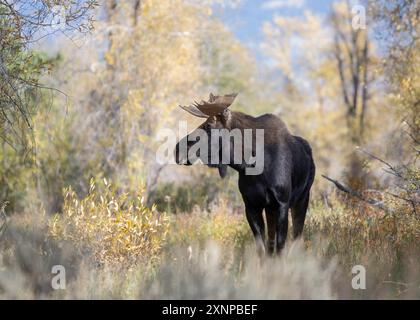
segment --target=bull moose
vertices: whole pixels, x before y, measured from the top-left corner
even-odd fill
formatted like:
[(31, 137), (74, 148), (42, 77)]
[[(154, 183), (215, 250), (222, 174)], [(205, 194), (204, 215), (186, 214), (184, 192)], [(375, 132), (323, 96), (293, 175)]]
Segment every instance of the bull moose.
[[(237, 94), (232, 94), (221, 96), (210, 95), (209, 100), (187, 106), (179, 106), (197, 117), (206, 118), (206, 121), (195, 130), (178, 142), (175, 148), (175, 160), (177, 164), (190, 165), (194, 163), (199, 159), (211, 167), (217, 167), (222, 178), (226, 175), (227, 165), (239, 173), (238, 185), (245, 205), (246, 217), (255, 238), (258, 254), (267, 253), (271, 255), (275, 252), (279, 254), (285, 245), (288, 229), (288, 212), (290, 207), (293, 226), (293, 237), (297, 239), (302, 233), (310, 194), (310, 190), (314, 180), (315, 170), (311, 147), (305, 139), (291, 134), (282, 120), (273, 114), (265, 114), (259, 117), (255, 117), (228, 109), (233, 102)], [(258, 174), (247, 174), (246, 169), (253, 166), (244, 160), (235, 164), (233, 150), (237, 150), (233, 144), (238, 143), (244, 144), (244, 140), (236, 142), (229, 138), (230, 149), (228, 157), (228, 163), (223, 163), (221, 157), (224, 152), (220, 151), (218, 164), (210, 161), (210, 155), (198, 152), (191, 155), (189, 151), (197, 141), (190, 137), (199, 129), (207, 135), (209, 148), (215, 143), (212, 131), (224, 130), (230, 132), (235, 129), (240, 131), (251, 130), (253, 148), (257, 142), (256, 135), (257, 129), (263, 130), (263, 171)], [(265, 210), (268, 240), (266, 245), (265, 238), (265, 226), (262, 211)], [(183, 144), (187, 148), (180, 148)]]

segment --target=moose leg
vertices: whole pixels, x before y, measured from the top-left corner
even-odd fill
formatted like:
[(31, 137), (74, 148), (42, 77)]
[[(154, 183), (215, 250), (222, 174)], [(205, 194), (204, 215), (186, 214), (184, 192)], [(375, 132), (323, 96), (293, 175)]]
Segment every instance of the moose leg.
[(246, 216), (254, 236), (257, 248), (257, 253), (261, 256), (265, 254), (265, 243), (264, 239), (265, 235), (265, 227), (263, 218), (262, 213), (263, 209), (250, 206), (251, 205), (246, 205)]
[(309, 199), (309, 192), (305, 194), (305, 195), (301, 200), (297, 202), (295, 206), (291, 208), (292, 217), (293, 229), (293, 238), (296, 239), (302, 234), (304, 226)]
[(276, 233), (277, 215), (277, 211), (270, 211), (270, 210), (266, 208), (265, 213), (266, 211), (266, 217), (267, 225), (268, 233), (267, 231), (268, 236), (267, 247), (267, 251), (268, 255), (273, 255), (276, 245)]
[(270, 215), (272, 222), (267, 219), (267, 223), (274, 223), (274, 226), (268, 227), (269, 229), (274, 227), (276, 232), (276, 251), (279, 255), (284, 247), (287, 236), (288, 228), (288, 205), (286, 202), (282, 202), (274, 208), (266, 208), (267, 217)]
[(277, 254), (280, 254), (282, 249), (284, 248), (285, 242), (287, 237), (288, 227), (288, 214), (289, 206), (287, 202), (281, 202), (280, 205), (279, 210), (279, 214), (277, 218), (276, 235), (277, 247), (276, 245)]

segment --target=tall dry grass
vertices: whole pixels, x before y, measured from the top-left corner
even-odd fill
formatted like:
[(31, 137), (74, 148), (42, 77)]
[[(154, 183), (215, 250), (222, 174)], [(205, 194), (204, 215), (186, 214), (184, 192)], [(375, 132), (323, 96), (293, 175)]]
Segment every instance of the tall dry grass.
[[(304, 241), (289, 241), (281, 257), (261, 259), (256, 255), (252, 237), (244, 215), (236, 214), (222, 199), (207, 211), (196, 208), (190, 213), (166, 215), (143, 205), (141, 194), (134, 197), (118, 192), (107, 183), (92, 184), (89, 195), (80, 199), (69, 189), (65, 191), (65, 205), (61, 215), (50, 217), (34, 212), (12, 216), (1, 235), (0, 272), (0, 297), (18, 299), (73, 299), (151, 299), (155, 298), (204, 299), (265, 299), (420, 298), (419, 245), (419, 220), (402, 210), (400, 216), (390, 217), (355, 206), (350, 207), (337, 197), (331, 197), (327, 203), (317, 202), (311, 204), (305, 229)], [(351, 286), (353, 265), (364, 265), (367, 271), (367, 290), (354, 290)], [(66, 290), (53, 290), (51, 286), (51, 267), (58, 264), (66, 267)]]

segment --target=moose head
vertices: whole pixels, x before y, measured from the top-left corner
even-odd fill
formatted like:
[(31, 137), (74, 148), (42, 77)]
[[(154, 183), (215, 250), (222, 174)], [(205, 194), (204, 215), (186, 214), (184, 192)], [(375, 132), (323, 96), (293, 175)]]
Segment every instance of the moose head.
[[(198, 161), (205, 163), (210, 167), (217, 167), (222, 178), (225, 177), (227, 170), (227, 165), (226, 161), (222, 161), (223, 153), (221, 146), (224, 143), (221, 132), (229, 133), (232, 128), (232, 113), (228, 108), (234, 101), (237, 95), (236, 93), (221, 96), (217, 96), (210, 93), (209, 100), (198, 102), (188, 106), (179, 106), (194, 116), (207, 119), (201, 125), (188, 135), (179, 141), (175, 149), (175, 160), (177, 164), (191, 165)], [(202, 148), (196, 147), (199, 141)], [(229, 154), (226, 158), (230, 158)]]

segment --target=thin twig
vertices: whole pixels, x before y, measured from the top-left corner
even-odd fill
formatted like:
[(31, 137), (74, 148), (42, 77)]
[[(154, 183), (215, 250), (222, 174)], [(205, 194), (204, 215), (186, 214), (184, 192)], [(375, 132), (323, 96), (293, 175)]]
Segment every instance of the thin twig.
[(360, 193), (359, 192), (348, 187), (343, 185), (343, 184), (327, 176), (323, 175), (322, 176), (322, 177), (331, 182), (341, 191), (342, 191), (360, 200), (378, 208), (382, 210), (388, 214), (393, 214), (396, 212), (395, 211), (387, 207), (380, 201), (375, 200), (366, 198)]

